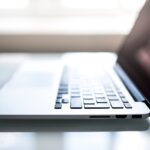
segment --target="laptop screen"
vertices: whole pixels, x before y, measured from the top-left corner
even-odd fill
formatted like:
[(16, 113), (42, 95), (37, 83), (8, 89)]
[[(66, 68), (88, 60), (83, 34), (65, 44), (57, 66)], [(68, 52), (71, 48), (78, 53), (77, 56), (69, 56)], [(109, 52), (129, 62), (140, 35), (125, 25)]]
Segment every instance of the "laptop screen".
[(132, 29), (130, 34), (127, 37), (125, 41), (121, 47), (119, 52), (118, 53), (118, 61), (127, 73), (132, 80), (144, 95), (146, 98), (150, 100), (150, 0), (147, 0), (147, 1), (140, 13)]

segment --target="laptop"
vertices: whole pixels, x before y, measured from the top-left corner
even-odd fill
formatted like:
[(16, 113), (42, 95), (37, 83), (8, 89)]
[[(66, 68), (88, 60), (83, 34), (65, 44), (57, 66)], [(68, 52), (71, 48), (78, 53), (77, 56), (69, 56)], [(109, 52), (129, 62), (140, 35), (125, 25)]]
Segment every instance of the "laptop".
[[(149, 117), (150, 111), (150, 27), (150, 20), (149, 16), (150, 12), (150, 1), (147, 0), (137, 19), (134, 26), (119, 50), (117, 54), (109, 53), (71, 53), (65, 54), (59, 59), (43, 59), (39, 57), (26, 57), (18, 63), (15, 57), (16, 63), (14, 69), (12, 69), (11, 74), (3, 84), (0, 90), (0, 119), (120, 119), (118, 118), (127, 119), (133, 119)], [(6, 66), (4, 70), (8, 69)]]

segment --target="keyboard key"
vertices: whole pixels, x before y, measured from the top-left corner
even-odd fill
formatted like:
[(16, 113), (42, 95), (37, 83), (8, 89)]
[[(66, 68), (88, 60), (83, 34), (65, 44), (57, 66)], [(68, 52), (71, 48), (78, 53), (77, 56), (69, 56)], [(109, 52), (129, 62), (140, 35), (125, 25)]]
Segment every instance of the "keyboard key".
[(61, 109), (62, 105), (61, 103), (56, 103), (55, 105), (55, 109)]
[(59, 89), (61, 91), (63, 91), (68, 89), (68, 85), (66, 86), (61, 86), (60, 84)]
[(95, 103), (94, 100), (84, 100), (84, 104), (94, 104)]
[(69, 92), (67, 91), (58, 91), (58, 95), (59, 93), (60, 95), (63, 94), (67, 94)]
[(104, 91), (102, 90), (94, 90), (94, 93), (97, 94), (104, 94)]
[(95, 95), (105, 95), (103, 91), (102, 92), (96, 91), (98, 92), (94, 92)]
[(92, 94), (92, 91), (83, 91), (82, 89), (82, 93), (86, 95), (87, 94)]
[(91, 95), (83, 95), (83, 99), (86, 100), (93, 100), (93, 96)]
[(71, 94), (71, 98), (80, 98), (80, 94)]
[(113, 100), (118, 101), (119, 100), (117, 96), (116, 95), (114, 96), (108, 96), (109, 101), (110, 100)]
[(109, 104), (107, 103), (98, 103), (100, 104), (90, 105), (86, 105), (84, 106), (86, 110), (87, 109), (106, 109), (110, 108)]
[(79, 98), (71, 98), (71, 100), (70, 105), (71, 109), (81, 109), (82, 107), (81, 99)]
[(57, 96), (57, 100), (58, 99), (62, 98), (62, 94), (58, 94)]
[(124, 103), (128, 103), (128, 100), (125, 98), (121, 98), (122, 102)]
[(56, 101), (56, 103), (61, 103), (62, 101), (61, 97), (60, 99), (59, 97)]
[(121, 98), (125, 98), (124, 94), (121, 92), (118, 93)]
[(106, 98), (96, 98), (96, 102), (99, 103), (107, 103), (107, 102)]
[(80, 93), (80, 88), (76, 89), (70, 89), (70, 92), (73, 93)]
[(132, 107), (130, 103), (124, 103), (125, 108), (129, 109), (133, 108)]
[(112, 89), (112, 88), (107, 89), (105, 88), (106, 93), (109, 92), (114, 92)]
[(62, 97), (62, 103), (68, 103), (69, 102), (69, 98), (70, 98), (68, 94), (63, 94)]
[(84, 88), (82, 88), (82, 92), (86, 94), (87, 93), (88, 94), (92, 93), (91, 89), (86, 88), (88, 89)]
[(62, 99), (69, 99), (69, 95), (67, 94), (63, 94), (62, 97)]
[(80, 85), (78, 84), (71, 84), (71, 89), (80, 89)]
[(68, 93), (68, 89), (64, 90), (58, 90), (58, 94), (67, 94)]
[(116, 94), (112, 92), (110, 93), (106, 93), (108, 97), (109, 96), (116, 96)]
[(120, 109), (124, 107), (123, 106), (121, 102), (119, 101), (110, 101), (110, 103), (112, 107), (112, 108), (116, 109)]
[(95, 97), (98, 98), (105, 98), (105, 97), (104, 93), (100, 94), (95, 94)]
[(69, 103), (69, 100), (67, 99), (62, 99), (62, 103)]
[(109, 89), (104, 90), (107, 92), (105, 93), (110, 93), (110, 94), (114, 93), (114, 90), (111, 89), (107, 90)]
[(63, 89), (67, 89), (68, 85), (69, 84), (60, 84), (60, 87), (59, 88), (63, 90)]
[(82, 92), (82, 95), (83, 97), (90, 96), (92, 97), (93, 96), (92, 92)]

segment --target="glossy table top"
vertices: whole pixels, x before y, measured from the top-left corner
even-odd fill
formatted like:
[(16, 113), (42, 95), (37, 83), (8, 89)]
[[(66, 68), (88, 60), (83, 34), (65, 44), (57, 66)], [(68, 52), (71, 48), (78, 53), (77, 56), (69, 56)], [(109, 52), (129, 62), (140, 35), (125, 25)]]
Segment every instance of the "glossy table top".
[(146, 150), (150, 150), (150, 143), (149, 145), (150, 138), (150, 128), (149, 130), (150, 123), (150, 119), (144, 120), (123, 120), (118, 120), (0, 120), (0, 150), (44, 150), (78, 150), (76, 149), (85, 150), (99, 150), (101, 149), (106, 150), (115, 149), (121, 150), (119, 149)]

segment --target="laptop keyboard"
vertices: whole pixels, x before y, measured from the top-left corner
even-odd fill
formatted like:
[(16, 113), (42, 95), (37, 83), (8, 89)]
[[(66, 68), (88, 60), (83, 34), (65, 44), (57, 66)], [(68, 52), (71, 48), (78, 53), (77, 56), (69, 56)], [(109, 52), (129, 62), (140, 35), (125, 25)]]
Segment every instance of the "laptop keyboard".
[(90, 75), (80, 72), (79, 73), (77, 69), (70, 69), (66, 66), (63, 71), (62, 77), (58, 91), (57, 97), (55, 105), (55, 109), (63, 109), (63, 105), (67, 105), (72, 109), (123, 109), (132, 109), (132, 107), (128, 100), (126, 98), (122, 91), (121, 91), (119, 87), (117, 87), (111, 79), (109, 75), (105, 71), (96, 76), (91, 74)]

